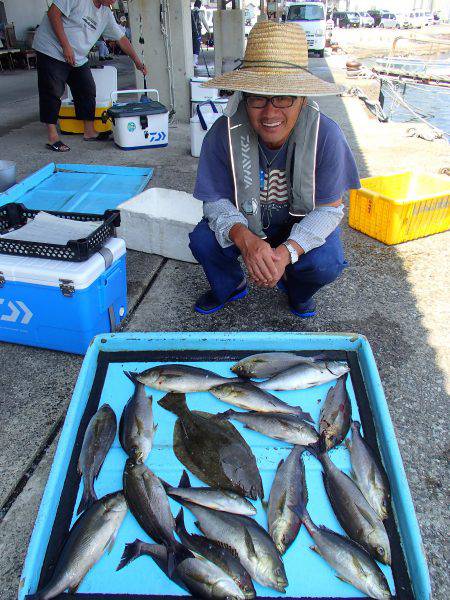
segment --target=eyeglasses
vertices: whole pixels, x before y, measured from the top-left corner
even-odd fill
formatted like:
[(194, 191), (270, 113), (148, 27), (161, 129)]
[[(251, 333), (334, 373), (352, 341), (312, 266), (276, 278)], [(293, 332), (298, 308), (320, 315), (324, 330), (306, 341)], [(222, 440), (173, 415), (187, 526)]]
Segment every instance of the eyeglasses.
[(267, 106), (269, 102), (276, 108), (287, 108), (292, 107), (296, 99), (296, 96), (277, 96), (269, 97), (265, 96), (249, 95), (245, 95), (245, 102), (249, 108), (263, 109)]

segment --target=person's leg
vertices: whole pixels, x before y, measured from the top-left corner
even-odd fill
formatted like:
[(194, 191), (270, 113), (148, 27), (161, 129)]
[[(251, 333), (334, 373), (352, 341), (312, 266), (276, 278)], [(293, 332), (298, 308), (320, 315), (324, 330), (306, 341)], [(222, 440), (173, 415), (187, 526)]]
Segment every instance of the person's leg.
[(296, 264), (288, 266), (286, 270), (287, 286), (289, 301), (291, 308), (298, 313), (314, 311), (313, 295), (321, 288), (335, 280), (342, 272), (346, 265), (343, 248), (340, 238), (340, 229), (338, 228), (330, 234), (323, 245), (301, 256)]
[(201, 41), (201, 37), (199, 36), (193, 36), (193, 65), (196, 66), (198, 65), (198, 60), (200, 49)]
[(212, 295), (218, 305), (222, 304), (229, 300), (237, 289), (239, 297), (244, 297), (240, 295), (246, 289), (245, 276), (238, 259), (239, 255), (238, 249), (234, 246), (222, 248), (217, 241), (215, 235), (210, 228), (206, 220), (203, 219), (195, 228), (189, 236), (190, 240), (189, 246), (194, 256), (203, 268), (211, 288)]
[(76, 115), (77, 119), (84, 120), (84, 135), (85, 139), (96, 138), (98, 134), (95, 129), (94, 123), (96, 104), (96, 86), (90, 69), (86, 63), (84, 66), (72, 68), (71, 72), (68, 78), (67, 82), (72, 92), (75, 108)]
[(104, 60), (108, 55), (109, 57), (109, 52), (108, 48), (106, 44), (103, 40), (99, 40), (97, 43), (98, 48), (99, 52), (99, 58), (100, 60)]
[[(66, 82), (70, 72), (70, 66), (66, 63), (59, 61), (39, 52), (38, 51), (37, 56), (38, 90), (39, 96), (40, 121), (46, 125), (49, 144), (53, 145), (59, 141), (59, 134), (56, 126), (61, 104), (61, 98), (64, 92)], [(69, 149), (65, 144), (61, 144), (59, 150), (66, 151)]]

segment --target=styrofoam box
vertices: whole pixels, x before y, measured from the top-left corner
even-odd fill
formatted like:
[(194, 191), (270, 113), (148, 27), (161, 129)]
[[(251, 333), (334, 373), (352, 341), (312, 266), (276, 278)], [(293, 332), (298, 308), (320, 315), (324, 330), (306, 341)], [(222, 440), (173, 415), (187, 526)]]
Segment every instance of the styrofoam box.
[(210, 80), (210, 77), (194, 77), (190, 79), (191, 95), (191, 101), (202, 101), (212, 99), (218, 97), (219, 93), (219, 90), (215, 88), (206, 88), (202, 87), (202, 83)]
[(124, 317), (127, 309), (126, 288), (126, 249), (124, 239), (110, 238), (104, 246), (112, 256), (112, 264), (107, 268), (102, 254), (97, 253), (84, 262), (71, 262), (0, 254), (0, 269), (6, 282), (0, 289), (0, 340), (9, 342), (70, 352), (84, 355), (94, 335), (111, 331), (111, 315), (117, 325)]

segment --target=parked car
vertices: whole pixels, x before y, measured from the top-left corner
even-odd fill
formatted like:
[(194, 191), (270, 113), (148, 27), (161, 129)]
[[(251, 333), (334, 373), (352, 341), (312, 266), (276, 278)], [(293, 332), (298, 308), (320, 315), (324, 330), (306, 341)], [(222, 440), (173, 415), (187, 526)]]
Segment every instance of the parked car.
[(353, 27), (360, 27), (360, 21), (359, 14), (355, 12), (349, 12), (343, 11), (345, 12), (335, 12), (333, 15), (333, 21), (336, 26), (348, 28)]
[(408, 27), (413, 28), (420, 28), (425, 26), (426, 22), (425, 11), (421, 10), (415, 10), (410, 12), (407, 16)]
[(381, 14), (380, 27), (381, 28), (399, 28), (402, 26), (400, 21), (398, 20), (396, 14), (392, 13), (385, 12)]
[(367, 12), (359, 12), (360, 20), (360, 26), (363, 27), (374, 27), (374, 18)]
[(432, 13), (430, 12), (425, 12), (425, 26), (429, 26), (434, 24), (434, 18)]
[(374, 25), (375, 27), (379, 26), (381, 19), (381, 11), (377, 10), (369, 10), (368, 13), (374, 20)]

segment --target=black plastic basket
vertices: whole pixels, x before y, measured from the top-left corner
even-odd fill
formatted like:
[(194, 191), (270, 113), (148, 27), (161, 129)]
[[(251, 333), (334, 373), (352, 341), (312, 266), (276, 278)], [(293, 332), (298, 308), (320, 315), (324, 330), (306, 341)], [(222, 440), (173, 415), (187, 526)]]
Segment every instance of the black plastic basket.
[[(44, 211), (61, 218), (79, 221), (100, 221), (99, 227), (87, 237), (79, 240), (71, 240), (65, 245), (17, 240), (0, 238), (0, 254), (23, 256), (78, 262), (85, 261), (96, 252), (100, 250), (108, 238), (116, 236), (116, 229), (120, 224), (120, 210), (108, 210), (102, 215), (96, 214), (74, 213), (51, 211)], [(40, 211), (29, 209), (22, 204), (16, 203), (9, 203), (0, 207), (0, 234), (12, 229), (17, 229), (26, 224), (27, 219), (33, 219)]]

